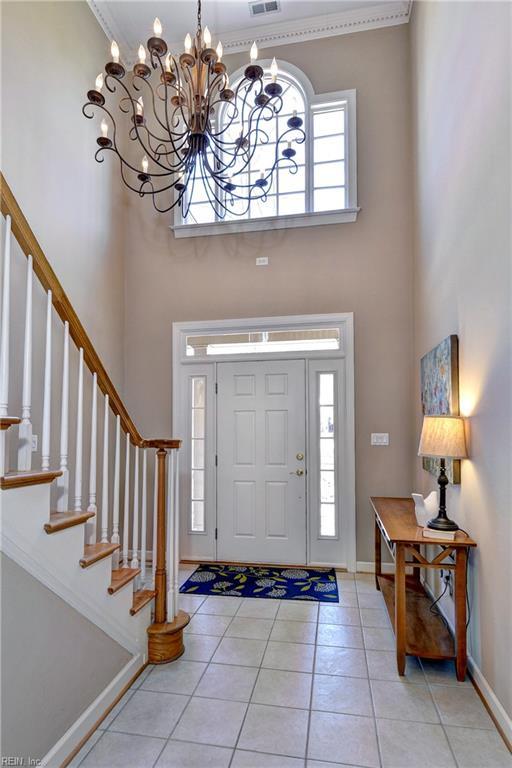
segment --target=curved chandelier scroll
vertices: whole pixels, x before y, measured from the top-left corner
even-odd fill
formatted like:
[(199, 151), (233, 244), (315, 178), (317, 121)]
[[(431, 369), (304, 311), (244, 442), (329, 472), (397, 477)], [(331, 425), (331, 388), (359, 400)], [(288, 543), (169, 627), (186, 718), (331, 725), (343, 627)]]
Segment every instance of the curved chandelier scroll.
[[(257, 149), (270, 143), (268, 129), (283, 107), (283, 87), (278, 81), (278, 68), (275, 58), (267, 74), (257, 62), (258, 52), (255, 42), (250, 51), (250, 62), (235, 89), (231, 90), (220, 41), (213, 50), (209, 29), (201, 26), (201, 0), (198, 0), (197, 29), (194, 39), (188, 33), (184, 43), (185, 51), (178, 56), (168, 51), (167, 43), (162, 39), (162, 26), (157, 18), (154, 23), (154, 36), (148, 40), (149, 66), (145, 46), (139, 46), (139, 58), (129, 78), (121, 62), (119, 48), (114, 40), (111, 46), (112, 60), (105, 65), (105, 75), (99, 74), (82, 111), (87, 118), (93, 118), (96, 109), (103, 113), (95, 160), (103, 163), (105, 152), (113, 152), (119, 158), (121, 177), (126, 186), (143, 197), (150, 195), (157, 211), (166, 212), (180, 205), (185, 218), (194, 199), (194, 190), (206, 196), (220, 219), (227, 214), (245, 215), (252, 201), (267, 199), (277, 168), (287, 167), (292, 174), (298, 172), (293, 145), (305, 142), (302, 119), (294, 113), (288, 118), (285, 128), (277, 138), (272, 167), (263, 169), (256, 181), (247, 183), (249, 171)], [(103, 86), (118, 102), (122, 124), (116, 125), (114, 111), (107, 106)], [(133, 144), (123, 143), (122, 127)], [(120, 138), (125, 152), (120, 148)]]

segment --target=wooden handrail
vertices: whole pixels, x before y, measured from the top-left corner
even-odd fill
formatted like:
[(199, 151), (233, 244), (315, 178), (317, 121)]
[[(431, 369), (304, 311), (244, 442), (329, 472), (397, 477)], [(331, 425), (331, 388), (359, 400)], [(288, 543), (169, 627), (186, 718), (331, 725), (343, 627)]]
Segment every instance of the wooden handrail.
[(123, 431), (130, 434), (131, 442), (138, 447), (176, 449), (181, 445), (181, 440), (144, 440), (137, 429), (102, 363), (61, 284), (38, 242), (3, 174), (0, 171), (0, 195), (1, 211), (4, 216), (10, 215), (12, 232), (26, 256), (32, 255), (34, 272), (46, 291), (51, 290), (53, 306), (62, 320), (69, 322), (69, 333), (78, 348), (83, 348), (85, 362), (92, 373), (96, 373), (98, 385), (103, 394), (109, 396), (109, 404), (115, 415), (119, 415)]

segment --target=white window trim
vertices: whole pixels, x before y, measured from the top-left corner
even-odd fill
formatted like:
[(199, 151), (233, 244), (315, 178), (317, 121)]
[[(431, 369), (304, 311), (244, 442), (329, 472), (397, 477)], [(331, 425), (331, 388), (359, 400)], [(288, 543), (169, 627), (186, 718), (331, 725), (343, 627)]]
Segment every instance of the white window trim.
[[(310, 139), (313, 134), (313, 115), (321, 106), (338, 102), (347, 104), (347, 117), (345, 127), (345, 169), (346, 173), (347, 207), (341, 210), (321, 212), (310, 212), (285, 216), (272, 216), (246, 220), (245, 219), (192, 224), (183, 224), (181, 214), (181, 208), (174, 208), (174, 223), (170, 226), (176, 238), (182, 238), (246, 232), (356, 222), (360, 209), (357, 203), (357, 102), (355, 89), (319, 94), (315, 94), (311, 83), (304, 73), (292, 64), (281, 60), (280, 63), (285, 71), (295, 79), (304, 96), (307, 107), (306, 144), (306, 163), (310, 176), (307, 186), (310, 195), (313, 195), (312, 175), (314, 171), (313, 160), (313, 143)], [(244, 73), (242, 67), (229, 78), (234, 81)], [(270, 67), (271, 59), (258, 62), (264, 69)], [(312, 207), (309, 199), (308, 208)]]

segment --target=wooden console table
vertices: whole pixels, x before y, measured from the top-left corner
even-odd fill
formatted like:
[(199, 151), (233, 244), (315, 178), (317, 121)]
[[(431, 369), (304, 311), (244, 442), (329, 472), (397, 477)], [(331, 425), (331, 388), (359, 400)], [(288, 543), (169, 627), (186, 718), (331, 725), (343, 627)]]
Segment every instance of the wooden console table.
[[(382, 592), (395, 631), (398, 674), (404, 675), (407, 654), (432, 659), (455, 659), (457, 679), (462, 682), (465, 678), (467, 663), (466, 640), (466, 573), (469, 548), (476, 546), (476, 542), (461, 531), (457, 531), (455, 541), (449, 541), (423, 537), (421, 528), (416, 524), (413, 498), (372, 497), (371, 501), (375, 514), (375, 556), (376, 588)], [(430, 611), (431, 600), (420, 580), (421, 568), (450, 570), (454, 572), (455, 639), (451, 634), (440, 617)], [(383, 539), (395, 561), (395, 575), (382, 574), (381, 555)], [(435, 545), (443, 550), (430, 561), (419, 551), (422, 544)], [(413, 576), (406, 575), (406, 567), (413, 567)], [(447, 560), (451, 554), (455, 561)], [(406, 560), (408, 554), (412, 559)]]

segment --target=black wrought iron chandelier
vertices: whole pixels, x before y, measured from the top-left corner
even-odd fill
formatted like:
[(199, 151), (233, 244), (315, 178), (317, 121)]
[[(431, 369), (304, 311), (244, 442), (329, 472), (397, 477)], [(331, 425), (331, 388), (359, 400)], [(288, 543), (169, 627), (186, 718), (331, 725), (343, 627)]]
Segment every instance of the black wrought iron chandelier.
[[(103, 113), (95, 160), (103, 163), (105, 151), (118, 156), (123, 183), (142, 197), (150, 195), (157, 211), (165, 212), (181, 205), (183, 217), (187, 216), (196, 189), (205, 195), (220, 219), (228, 213), (245, 216), (252, 201), (266, 199), (271, 189), (276, 169), (285, 165), (292, 174), (298, 171), (293, 144), (305, 142), (302, 118), (293, 112), (288, 119), (285, 130), (277, 137), (272, 167), (262, 169), (258, 178), (247, 175), (257, 148), (270, 143), (268, 127), (283, 108), (283, 87), (278, 81), (278, 68), (275, 58), (268, 73), (257, 62), (258, 52), (255, 42), (250, 50), (250, 63), (233, 91), (230, 87), (221, 42), (213, 50), (209, 30), (201, 25), (201, 0), (198, 0), (196, 33), (193, 40), (188, 33), (184, 42), (185, 51), (178, 56), (170, 52), (162, 36), (162, 26), (157, 18), (154, 23), (154, 36), (147, 41), (150, 67), (147, 63), (146, 47), (139, 45), (138, 59), (129, 78), (120, 58), (119, 48), (114, 40), (111, 45), (112, 59), (96, 79), (95, 88), (89, 91), (82, 113), (92, 119), (97, 109)], [(103, 87), (111, 94), (116, 94), (123, 124), (118, 126), (112, 110), (107, 107)], [(126, 144), (121, 151), (119, 141), (123, 128), (134, 145)], [(138, 151), (141, 160), (134, 160)]]

